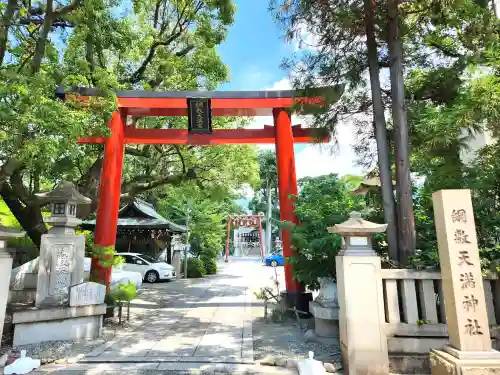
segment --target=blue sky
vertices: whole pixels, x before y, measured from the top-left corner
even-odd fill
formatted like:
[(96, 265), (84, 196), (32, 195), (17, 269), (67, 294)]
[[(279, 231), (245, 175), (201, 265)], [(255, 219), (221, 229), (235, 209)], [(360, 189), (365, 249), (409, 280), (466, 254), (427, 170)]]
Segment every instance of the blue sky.
[[(235, 0), (236, 8), (235, 21), (229, 31), (228, 37), (224, 43), (217, 48), (223, 60), (229, 68), (231, 77), (229, 82), (221, 86), (220, 90), (261, 90), (270, 88), (287, 77), (287, 73), (280, 68), (280, 64), (284, 58), (290, 56), (294, 50), (294, 46), (283, 41), (282, 31), (274, 21), (268, 9), (269, 0)], [(306, 145), (295, 145), (295, 151), (300, 152), (305, 149)]]
[[(288, 88), (287, 73), (280, 68), (280, 64), (285, 57), (289, 57), (296, 51), (296, 46), (285, 42), (282, 37), (282, 33), (268, 9), (269, 0), (234, 0), (237, 7), (234, 23), (230, 29), (227, 39), (217, 48), (222, 59), (229, 68), (231, 77), (230, 82), (220, 86), (220, 90), (262, 90), (274, 88)], [(348, 126), (340, 129), (338, 139), (340, 144), (338, 148), (326, 147), (320, 148), (316, 145), (295, 145), (297, 177), (316, 176), (330, 173), (347, 174), (360, 174), (361, 170), (355, 166), (354, 161), (355, 156), (351, 147), (353, 140), (352, 127)], [(264, 124), (272, 124), (272, 118), (256, 118), (251, 126), (258, 127)], [(294, 124), (300, 123), (296, 118)]]
[(281, 70), (279, 65), (283, 58), (289, 56), (293, 51), (293, 47), (284, 43), (281, 37), (281, 32), (268, 11), (268, 0), (235, 0), (237, 8), (234, 23), (229, 32), (228, 39), (217, 49), (225, 62), (229, 67), (231, 74), (231, 82), (222, 86), (221, 89), (232, 90), (256, 90), (271, 86), (277, 81), (285, 77), (285, 72)]

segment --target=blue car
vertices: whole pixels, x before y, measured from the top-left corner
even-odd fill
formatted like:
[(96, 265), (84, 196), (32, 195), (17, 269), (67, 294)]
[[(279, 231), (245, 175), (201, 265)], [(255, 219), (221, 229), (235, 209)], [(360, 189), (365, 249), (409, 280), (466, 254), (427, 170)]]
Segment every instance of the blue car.
[(274, 267), (279, 266), (283, 266), (285, 262), (285, 260), (283, 254), (279, 253), (275, 253), (277, 254), (272, 254), (266, 257), (265, 260), (266, 266), (272, 266)]

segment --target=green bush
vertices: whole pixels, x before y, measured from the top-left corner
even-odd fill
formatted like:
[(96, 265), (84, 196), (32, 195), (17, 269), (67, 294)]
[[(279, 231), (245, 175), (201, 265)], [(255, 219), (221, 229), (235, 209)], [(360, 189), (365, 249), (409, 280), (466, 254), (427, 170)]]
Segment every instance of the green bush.
[[(346, 185), (345, 181), (340, 179), (334, 174), (312, 178), (307, 177), (299, 181), (300, 192), (296, 201), (296, 214), (301, 224), (300, 226), (292, 225), (292, 243), (295, 250), (295, 256), (287, 258), (287, 262), (292, 264), (294, 277), (312, 291), (319, 289), (318, 278), (327, 277), (336, 278), (335, 257), (340, 249), (342, 241), (340, 235), (328, 232), (328, 227), (344, 222), (352, 211), (360, 211), (362, 207), (362, 198), (352, 195)], [(290, 228), (290, 223), (285, 222), (281, 225), (286, 228)]]
[(190, 258), (188, 259), (187, 270), (187, 277), (190, 278), (197, 278), (205, 276), (207, 272), (203, 263), (200, 259), (196, 258)]
[(109, 293), (111, 298), (112, 299), (119, 302), (129, 302), (135, 298), (137, 294), (136, 287), (134, 283), (130, 282), (127, 284), (120, 284)]
[(207, 257), (202, 257), (201, 260), (202, 261), (207, 274), (209, 275), (216, 274), (217, 272), (217, 266), (215, 258)]
[(105, 296), (104, 302), (108, 307), (110, 306), (114, 306), (116, 303), (117, 302), (114, 295), (110, 292), (107, 292)]

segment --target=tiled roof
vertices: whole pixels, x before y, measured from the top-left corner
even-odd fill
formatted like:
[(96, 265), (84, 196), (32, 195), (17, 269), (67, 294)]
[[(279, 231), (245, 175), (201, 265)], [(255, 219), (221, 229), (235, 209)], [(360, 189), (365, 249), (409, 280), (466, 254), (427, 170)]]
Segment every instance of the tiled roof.
[[(187, 231), (186, 227), (172, 222), (155, 211), (152, 205), (136, 197), (132, 202), (120, 210), (119, 215), (128, 210), (132, 206), (147, 217), (119, 217), (117, 225), (120, 228), (132, 228), (136, 227), (156, 229), (167, 229), (173, 232), (182, 233)], [(95, 225), (96, 220), (87, 220), (82, 222), (81, 226), (86, 229), (92, 229)]]

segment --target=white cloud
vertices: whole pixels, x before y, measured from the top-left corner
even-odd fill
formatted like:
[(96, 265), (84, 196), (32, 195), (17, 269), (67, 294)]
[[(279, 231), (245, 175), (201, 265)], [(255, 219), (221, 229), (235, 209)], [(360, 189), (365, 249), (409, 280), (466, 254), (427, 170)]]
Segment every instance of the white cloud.
[(293, 40), (292, 44), (295, 52), (302, 50), (308, 50), (313, 51), (319, 49), (320, 41), (320, 36), (309, 28), (304, 23), (298, 26), (299, 32), (298, 30), (297, 38)]
[(354, 126), (349, 123), (339, 125), (337, 131), (337, 145), (333, 142), (323, 145), (309, 145), (302, 151), (295, 155), (297, 180), (304, 177), (315, 177), (332, 173), (338, 173), (340, 176), (348, 174), (363, 175), (362, 168), (355, 164), (356, 155), (353, 149), (354, 139)]
[(253, 198), (254, 194), (254, 191), (250, 185), (244, 184), (237, 192), (237, 193), (242, 195), (245, 198), (249, 199)]
[[(363, 174), (362, 169), (355, 164), (356, 156), (353, 149), (355, 131), (353, 123), (339, 125), (337, 135), (337, 146), (332, 143), (324, 145), (310, 144), (303, 150), (295, 154), (296, 164), (296, 170), (297, 178), (308, 177), (314, 177), (332, 173), (336, 173), (340, 175), (351, 174)], [(262, 128), (266, 125), (273, 125), (273, 116), (253, 117), (247, 128)], [(292, 88), (289, 78), (283, 78), (264, 90), (286, 90)], [(310, 123), (310, 118), (307, 116), (300, 117), (292, 114), (292, 125), (302, 124), (306, 128)], [(275, 145), (260, 145), (259, 148), (264, 149), (274, 149)]]

